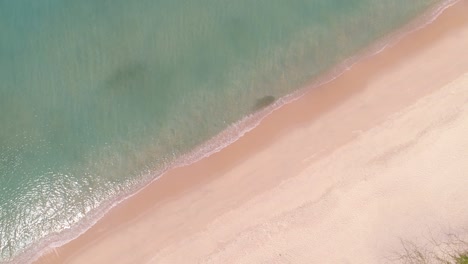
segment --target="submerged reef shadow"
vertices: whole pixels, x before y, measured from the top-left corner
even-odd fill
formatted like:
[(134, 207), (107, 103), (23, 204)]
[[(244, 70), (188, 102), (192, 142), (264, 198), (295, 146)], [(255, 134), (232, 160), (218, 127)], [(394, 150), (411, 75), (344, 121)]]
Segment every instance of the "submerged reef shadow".
[(267, 95), (267, 96), (262, 97), (256, 100), (254, 105), (253, 108), (254, 111), (258, 111), (270, 105), (276, 101), (276, 97), (275, 97), (271, 95)]
[(132, 61), (127, 63), (120, 66), (116, 69), (110, 75), (105, 81), (105, 87), (108, 89), (112, 89), (116, 90), (133, 88), (137, 86), (143, 82), (146, 78), (147, 72), (147, 67), (144, 63), (136, 61)]

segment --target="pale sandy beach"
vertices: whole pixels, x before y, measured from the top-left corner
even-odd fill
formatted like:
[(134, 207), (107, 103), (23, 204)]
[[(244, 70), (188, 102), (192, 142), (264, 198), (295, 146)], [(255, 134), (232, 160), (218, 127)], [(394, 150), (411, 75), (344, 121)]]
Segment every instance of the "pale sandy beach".
[(310, 92), (298, 100), (284, 106), (267, 117), (259, 126), (225, 149), (192, 165), (172, 170), (137, 194), (114, 208), (87, 232), (64, 246), (52, 250), (36, 263), (385, 263), (400, 246), (400, 239), (419, 241), (430, 232), (435, 238), (447, 231), (463, 234), (468, 226), (468, 1), (461, 1), (448, 9), (431, 24), (406, 36), (397, 43), (378, 54), (359, 62), (337, 79)]

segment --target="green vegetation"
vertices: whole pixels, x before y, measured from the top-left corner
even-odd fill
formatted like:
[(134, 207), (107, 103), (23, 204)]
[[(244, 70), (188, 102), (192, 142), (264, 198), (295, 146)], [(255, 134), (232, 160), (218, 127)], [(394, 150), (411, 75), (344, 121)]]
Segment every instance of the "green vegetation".
[(460, 256), (456, 258), (456, 263), (459, 264), (468, 264), (468, 253), (463, 253), (465, 254), (458, 255)]
[(445, 240), (441, 241), (432, 238), (428, 239), (427, 243), (423, 245), (418, 245), (410, 241), (404, 240), (401, 241), (402, 247), (402, 251), (395, 253), (394, 257), (390, 258), (393, 262), (407, 264), (468, 264), (468, 241), (455, 234), (448, 234)]

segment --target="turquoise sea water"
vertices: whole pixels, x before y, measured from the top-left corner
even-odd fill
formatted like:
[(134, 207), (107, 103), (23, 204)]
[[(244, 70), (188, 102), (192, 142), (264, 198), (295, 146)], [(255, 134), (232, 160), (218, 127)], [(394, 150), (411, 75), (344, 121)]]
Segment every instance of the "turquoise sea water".
[(432, 5), (443, 2), (436, 0), (216, 0), (132, 0), (0, 0), (0, 262), (10, 260), (33, 249), (41, 241), (54, 242), (61, 239), (59, 234), (63, 231), (76, 229), (88, 215), (107, 206), (120, 195), (131, 191), (157, 176), (157, 172), (181, 155), (207, 140), (238, 120), (274, 100), (295, 91), (335, 64), (340, 62), (389, 32), (401, 26)]

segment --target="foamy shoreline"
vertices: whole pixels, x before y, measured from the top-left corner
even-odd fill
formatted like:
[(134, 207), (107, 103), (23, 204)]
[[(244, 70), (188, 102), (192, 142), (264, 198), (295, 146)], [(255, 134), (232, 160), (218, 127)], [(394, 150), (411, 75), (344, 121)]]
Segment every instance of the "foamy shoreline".
[[(289, 101), (286, 102), (282, 101), (280, 101), (284, 104), (274, 106), (270, 109), (264, 111), (269, 112), (264, 116), (258, 119), (258, 121), (254, 122), (254, 125), (247, 130), (242, 130), (244, 129), (239, 130), (241, 134), (238, 138), (241, 138), (242, 135), (250, 131), (256, 127), (264, 118), (271, 118), (268, 114), (272, 112), (281, 106), (285, 107), (283, 105), (299, 99), (302, 95), (301, 96), (297, 96), (292, 98), (288, 98)], [(215, 144), (213, 145), (218, 147), (214, 149), (214, 151), (208, 152), (210, 154), (206, 155), (203, 155), (203, 154), (192, 160), (195, 162), (206, 157), (208, 157), (215, 153), (219, 152), (223, 147), (219, 147), (220, 146)], [(348, 69), (346, 67), (342, 69), (342, 72), (335, 77), (333, 79), (337, 78), (343, 74), (344, 71), (345, 73)], [(129, 196), (122, 200), (124, 200), (130, 197), (137, 196), (141, 192), (139, 191), (134, 194), (133, 194)], [(230, 137), (231, 141), (230, 143), (237, 142), (238, 140), (239, 139), (232, 140), (232, 136), (231, 138)], [(58, 249), (58, 254), (62, 255), (62, 253), (61, 249)], [(192, 162), (189, 162), (182, 165), (188, 165), (192, 163)], [(176, 167), (172, 167), (169, 169), (173, 169), (180, 166), (174, 166)], [(106, 221), (105, 216), (104, 219), (100, 222), (105, 221)], [(156, 183), (151, 183), (154, 184), (158, 184), (158, 182), (154, 182)], [(93, 228), (91, 228), (89, 232), (91, 232)], [(329, 82), (327, 82), (322, 83), (325, 84)], [(53, 256), (56, 253), (52, 253)], [(162, 179), (163, 179), (167, 177), (163, 177)], [(128, 200), (132, 200), (133, 198), (132, 199), (128, 199)], [(354, 65), (354, 63), (351, 64)], [(231, 145), (229, 144), (228, 144), (226, 145)], [(87, 232), (86, 232), (84, 233), (89, 233)], [(58, 260), (56, 261), (61, 261), (59, 260)]]

